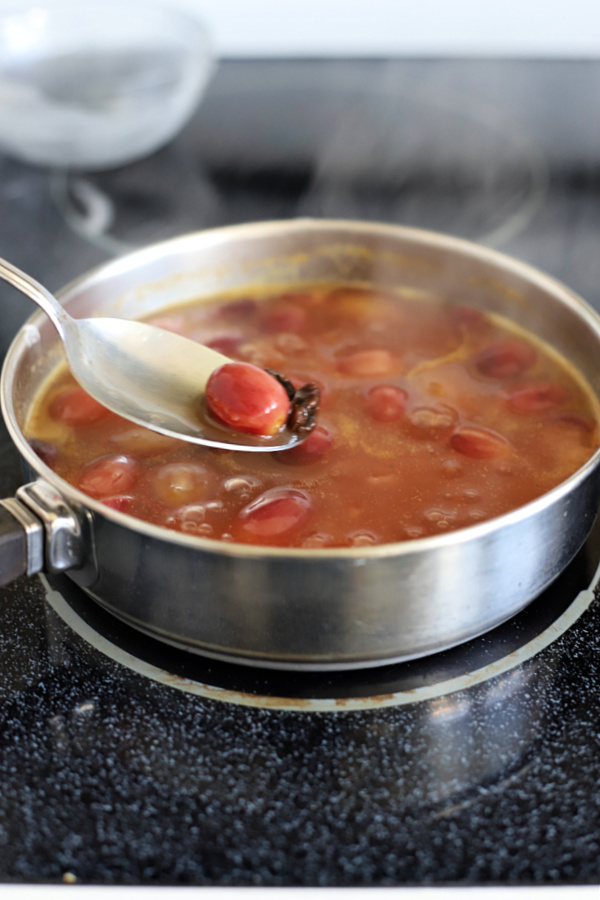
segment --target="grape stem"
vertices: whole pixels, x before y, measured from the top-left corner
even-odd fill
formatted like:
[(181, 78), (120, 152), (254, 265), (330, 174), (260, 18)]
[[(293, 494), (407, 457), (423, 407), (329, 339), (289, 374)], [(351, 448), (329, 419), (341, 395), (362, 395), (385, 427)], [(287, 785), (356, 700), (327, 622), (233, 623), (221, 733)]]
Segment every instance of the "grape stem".
[(290, 400), (291, 407), (286, 424), (291, 431), (302, 436), (308, 435), (314, 428), (316, 424), (316, 418), (320, 403), (320, 391), (317, 385), (313, 383), (308, 383), (296, 389), (290, 381), (277, 371), (267, 368), (266, 371), (276, 379), (285, 389)]

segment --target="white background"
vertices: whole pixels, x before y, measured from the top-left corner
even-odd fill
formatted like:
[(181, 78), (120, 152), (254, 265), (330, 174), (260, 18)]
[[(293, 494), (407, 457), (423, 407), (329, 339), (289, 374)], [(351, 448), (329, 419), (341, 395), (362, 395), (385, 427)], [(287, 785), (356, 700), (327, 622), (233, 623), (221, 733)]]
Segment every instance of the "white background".
[(600, 55), (600, 0), (175, 0), (181, 4), (202, 12), (221, 55), (261, 56), (359, 55), (366, 56), (505, 55), (547, 57), (592, 57)]
[[(549, 58), (600, 58), (600, 0), (147, 0), (146, 5), (160, 2), (197, 10), (207, 22), (217, 54), (222, 57), (403, 56), (503, 56)], [(0, 0), (0, 9), (48, 5), (61, 0)], [(101, 0), (79, 0), (79, 8), (85, 8)], [(133, 1), (144, 6), (145, 0), (121, 0), (121, 6)]]

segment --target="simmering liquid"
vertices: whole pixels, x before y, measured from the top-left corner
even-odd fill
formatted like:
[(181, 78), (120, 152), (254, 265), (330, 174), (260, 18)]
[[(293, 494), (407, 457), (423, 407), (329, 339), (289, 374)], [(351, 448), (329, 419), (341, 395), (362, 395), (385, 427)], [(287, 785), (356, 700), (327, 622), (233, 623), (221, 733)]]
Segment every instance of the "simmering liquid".
[(600, 444), (596, 399), (581, 377), (550, 348), (510, 324), (471, 308), (366, 287), (319, 285), (304, 288), (214, 300), (171, 310), (148, 321), (209, 345), (231, 357), (282, 372), (297, 386), (313, 381), (321, 388), (322, 401), (316, 429), (304, 443), (288, 451), (253, 453), (199, 447), (153, 433), (111, 413), (79, 389), (66, 368), (54, 374), (35, 403), (25, 430), (33, 448), (62, 478), (107, 506), (167, 528), (224, 541), (306, 548), (352, 547), (408, 540), (468, 526), (510, 511), (549, 491), (581, 467)]

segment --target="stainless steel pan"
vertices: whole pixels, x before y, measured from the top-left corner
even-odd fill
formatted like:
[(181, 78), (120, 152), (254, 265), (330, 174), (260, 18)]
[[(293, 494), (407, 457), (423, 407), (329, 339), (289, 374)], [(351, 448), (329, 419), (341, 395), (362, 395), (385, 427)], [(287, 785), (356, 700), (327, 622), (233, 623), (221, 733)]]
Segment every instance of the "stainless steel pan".
[[(19, 332), (7, 356), (1, 381), (2, 409), (9, 432), (21, 455), (29, 483), (0, 506), (0, 570), (3, 580), (38, 571), (67, 571), (93, 599), (121, 619), (159, 639), (193, 651), (243, 663), (294, 669), (319, 669), (374, 665), (436, 652), (485, 632), (521, 610), (561, 572), (584, 542), (597, 512), (600, 488), (599, 453), (567, 481), (534, 502), (504, 516), (459, 531), (399, 544), (347, 549), (293, 550), (230, 544), (184, 535), (133, 519), (83, 495), (54, 474), (33, 454), (22, 433), (31, 399), (62, 353), (51, 325), (39, 312)], [(509, 316), (551, 343), (580, 369), (600, 396), (600, 318), (580, 298), (546, 275), (495, 252), (449, 237), (395, 226), (349, 222), (301, 220), (240, 226), (193, 234), (144, 249), (96, 269), (62, 290), (60, 299), (74, 316), (104, 314), (138, 317), (171, 304), (253, 284), (334, 279), (407, 286)]]

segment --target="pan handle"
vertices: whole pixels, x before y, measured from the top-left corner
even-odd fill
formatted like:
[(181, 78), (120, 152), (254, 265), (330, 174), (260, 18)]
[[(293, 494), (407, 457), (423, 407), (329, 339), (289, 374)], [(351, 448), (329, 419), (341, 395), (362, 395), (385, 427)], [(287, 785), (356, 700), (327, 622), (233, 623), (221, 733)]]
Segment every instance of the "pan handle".
[(42, 571), (53, 573), (72, 571), (78, 573), (77, 581), (89, 584), (95, 579), (96, 564), (90, 525), (87, 514), (82, 510), (74, 510), (50, 484), (41, 479), (18, 489), (16, 497), (0, 501), (0, 585), (5, 585), (22, 575), (31, 575)]
[(43, 570), (43, 554), (44, 532), (42, 523), (33, 512), (13, 497), (0, 502), (0, 585), (6, 585), (22, 575), (30, 575)]

